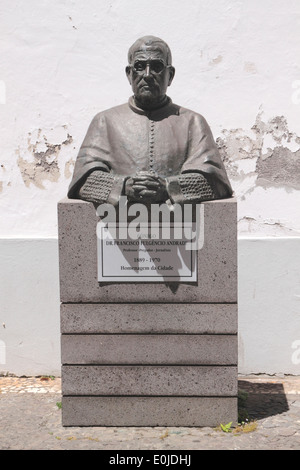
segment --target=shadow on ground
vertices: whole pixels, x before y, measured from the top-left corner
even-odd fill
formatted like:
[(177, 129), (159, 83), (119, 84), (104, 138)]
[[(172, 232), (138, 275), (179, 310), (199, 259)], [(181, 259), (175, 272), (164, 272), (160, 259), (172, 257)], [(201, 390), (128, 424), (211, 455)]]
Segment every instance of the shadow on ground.
[(246, 418), (253, 420), (258, 420), (283, 413), (289, 410), (287, 399), (284, 390), (283, 384), (279, 383), (262, 382), (256, 383), (252, 383), (242, 380), (238, 380), (239, 396), (239, 408), (240, 420)]

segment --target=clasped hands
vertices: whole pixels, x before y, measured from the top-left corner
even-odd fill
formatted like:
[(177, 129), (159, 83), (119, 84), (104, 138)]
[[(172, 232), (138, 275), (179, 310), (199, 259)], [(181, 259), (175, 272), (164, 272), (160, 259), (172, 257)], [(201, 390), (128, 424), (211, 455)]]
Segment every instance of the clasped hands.
[(134, 176), (127, 179), (125, 183), (125, 194), (130, 201), (139, 202), (154, 203), (165, 202), (169, 198), (167, 188), (167, 183), (165, 179), (153, 173), (144, 171), (138, 173)]

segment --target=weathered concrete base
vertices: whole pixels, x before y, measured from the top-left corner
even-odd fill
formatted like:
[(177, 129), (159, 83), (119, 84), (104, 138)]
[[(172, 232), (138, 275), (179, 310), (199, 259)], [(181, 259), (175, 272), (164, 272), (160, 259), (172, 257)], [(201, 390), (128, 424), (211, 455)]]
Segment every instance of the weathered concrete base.
[(196, 427), (215, 426), (220, 423), (236, 422), (237, 406), (237, 398), (219, 397), (120, 397), (117, 396), (110, 397), (63, 397), (62, 402), (62, 421), (64, 426), (125, 426), (177, 426)]
[(203, 247), (198, 252), (198, 281), (189, 284), (147, 283), (118, 283), (102, 284), (97, 282), (96, 229), (97, 219), (93, 205), (82, 201), (62, 201), (59, 205), (59, 231), (61, 306), (62, 405), (64, 426), (213, 426), (232, 421), (237, 423), (237, 349), (237, 259), (236, 236), (236, 202), (232, 200), (204, 202), (204, 227), (205, 237)]

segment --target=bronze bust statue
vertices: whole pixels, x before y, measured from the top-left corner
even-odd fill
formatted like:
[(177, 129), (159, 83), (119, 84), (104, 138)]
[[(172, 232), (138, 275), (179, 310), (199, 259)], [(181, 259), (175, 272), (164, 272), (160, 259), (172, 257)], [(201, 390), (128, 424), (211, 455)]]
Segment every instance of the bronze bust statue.
[(201, 115), (173, 103), (166, 94), (167, 88), (171, 85), (175, 72), (172, 62), (171, 52), (167, 44), (158, 37), (146, 36), (137, 40), (129, 49), (126, 74), (133, 91), (133, 95), (128, 102), (96, 114), (90, 125), (77, 157), (73, 176), (68, 193), (68, 198), (78, 198), (98, 204), (110, 203), (117, 207), (120, 196), (127, 196), (129, 202), (150, 203), (162, 203), (168, 201), (181, 204), (207, 200), (228, 198), (232, 196), (232, 189), (218, 150), (207, 122)]

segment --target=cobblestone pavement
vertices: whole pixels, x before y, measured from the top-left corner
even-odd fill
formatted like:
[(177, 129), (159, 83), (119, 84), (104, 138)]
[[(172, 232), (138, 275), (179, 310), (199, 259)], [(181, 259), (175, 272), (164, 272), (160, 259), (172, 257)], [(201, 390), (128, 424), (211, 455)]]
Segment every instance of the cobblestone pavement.
[(139, 428), (98, 427), (88, 428), (73, 427), (64, 429), (61, 424), (61, 410), (59, 406), (61, 399), (61, 383), (59, 378), (43, 377), (28, 378), (0, 377), (0, 450), (7, 450), (151, 450), (292, 450), (300, 450), (300, 377), (286, 376), (282, 378), (258, 375), (239, 378), (240, 412), (247, 424), (233, 428), (228, 433), (216, 428), (155, 427)]

